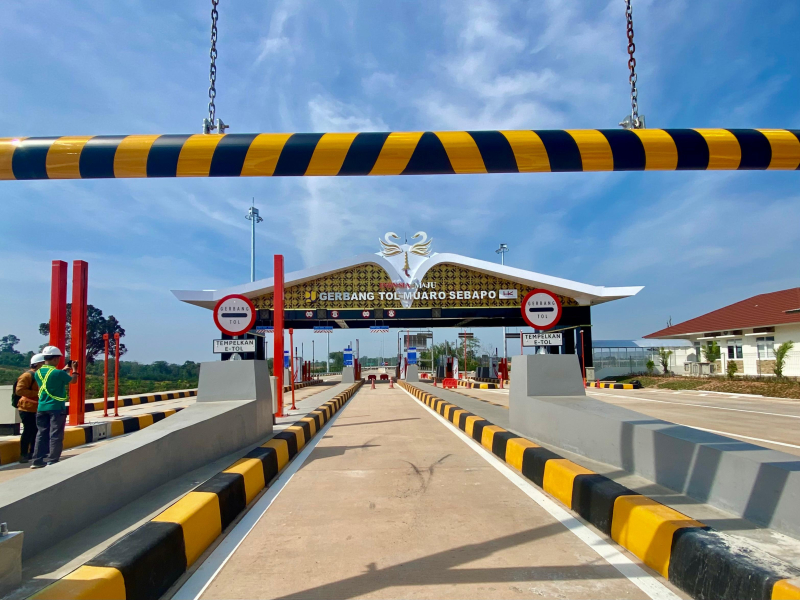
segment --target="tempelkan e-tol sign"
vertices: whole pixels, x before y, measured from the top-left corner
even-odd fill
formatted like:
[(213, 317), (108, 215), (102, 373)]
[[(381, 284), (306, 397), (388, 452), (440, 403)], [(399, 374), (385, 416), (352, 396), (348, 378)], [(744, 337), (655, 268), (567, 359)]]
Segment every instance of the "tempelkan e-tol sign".
[(250, 353), (256, 351), (255, 339), (215, 339), (213, 342), (213, 353)]

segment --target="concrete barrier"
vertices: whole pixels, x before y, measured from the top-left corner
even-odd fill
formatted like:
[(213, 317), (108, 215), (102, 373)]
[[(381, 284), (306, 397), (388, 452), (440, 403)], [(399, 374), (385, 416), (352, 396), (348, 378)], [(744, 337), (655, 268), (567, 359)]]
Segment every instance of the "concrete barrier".
[(350, 366), (344, 366), (342, 373), (342, 378), (341, 382), (350, 384), (355, 383), (355, 371), (354, 367)]
[(187, 494), (154, 518), (125, 536), (82, 566), (32, 597), (39, 599), (101, 598), (108, 599), (147, 600), (161, 597), (214, 541), (277, 475), (305, 445), (345, 404), (364, 382), (359, 381), (284, 430)]
[[(638, 557), (646, 564), (693, 597), (701, 599), (739, 600), (786, 599), (800, 597), (800, 570), (756, 548), (747, 546), (677, 511), (575, 463), (515, 433), (494, 425), (487, 420), (405, 382), (399, 382), (404, 389), (553, 497)], [(548, 358), (570, 355), (533, 355), (547, 359), (526, 372), (537, 377), (550, 366), (564, 384), (564, 390), (573, 390), (570, 361), (553, 361)], [(559, 387), (540, 381), (539, 388), (554, 393)]]
[(406, 381), (415, 383), (420, 381), (418, 367), (418, 365), (408, 365), (406, 372)]
[[(24, 557), (29, 557), (62, 540), (172, 479), (264, 438), (272, 431), (271, 395), (268, 387), (248, 380), (248, 371), (238, 367), (237, 363), (260, 362), (266, 366), (265, 361), (228, 361), (201, 364), (199, 396), (205, 398), (170, 418), (161, 421), (134, 435), (44, 468), (33, 477), (20, 477), (12, 485), (0, 486), (0, 521), (7, 521), (11, 529), (25, 531)], [(203, 388), (211, 371), (226, 383), (215, 382), (205, 394)], [(249, 379), (262, 376), (258, 366), (249, 369)], [(247, 399), (245, 389), (256, 389), (258, 396)], [(227, 395), (238, 400), (221, 400)]]
[(620, 468), (756, 523), (800, 538), (800, 461), (796, 456), (654, 418), (586, 396), (582, 384), (576, 356), (570, 355), (528, 355), (514, 357), (514, 373), (510, 390), (510, 424), (514, 429), (537, 440)]

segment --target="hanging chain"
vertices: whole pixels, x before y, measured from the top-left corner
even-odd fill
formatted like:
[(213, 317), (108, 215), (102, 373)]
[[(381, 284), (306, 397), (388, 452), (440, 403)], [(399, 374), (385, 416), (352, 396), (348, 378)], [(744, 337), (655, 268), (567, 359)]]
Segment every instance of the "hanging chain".
[(220, 134), (225, 132), (223, 131), (229, 127), (220, 120), (217, 121), (215, 115), (216, 109), (215, 105), (216, 91), (216, 60), (218, 55), (216, 47), (217, 37), (217, 23), (219, 14), (217, 8), (220, 0), (211, 0), (212, 5), (211, 18), (211, 26), (210, 68), (209, 80), (210, 84), (208, 94), (209, 99), (208, 108), (208, 118), (203, 121), (203, 133), (209, 133), (218, 129)]
[(631, 105), (631, 114), (624, 119), (620, 124), (623, 128), (630, 129), (634, 129), (645, 128), (644, 119), (643, 114), (640, 118), (638, 111), (638, 90), (636, 85), (638, 77), (635, 70), (636, 64), (636, 60), (634, 56), (635, 48), (631, 0), (626, 0), (626, 12), (627, 34), (628, 43), (627, 50), (629, 57), (628, 61)]

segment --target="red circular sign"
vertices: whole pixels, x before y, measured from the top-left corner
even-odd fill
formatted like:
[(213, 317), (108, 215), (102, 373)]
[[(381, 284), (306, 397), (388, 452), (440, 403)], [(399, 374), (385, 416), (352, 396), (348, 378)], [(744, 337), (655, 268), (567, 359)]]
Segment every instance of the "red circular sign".
[(255, 325), (256, 319), (256, 310), (252, 302), (247, 297), (237, 294), (233, 294), (224, 297), (217, 302), (213, 311), (214, 321), (219, 330), (224, 333), (231, 336), (239, 336), (245, 334)]
[(523, 319), (532, 327), (539, 330), (546, 330), (555, 326), (560, 320), (562, 313), (562, 306), (557, 296), (548, 290), (540, 289), (534, 289), (527, 293), (522, 301), (521, 308)]

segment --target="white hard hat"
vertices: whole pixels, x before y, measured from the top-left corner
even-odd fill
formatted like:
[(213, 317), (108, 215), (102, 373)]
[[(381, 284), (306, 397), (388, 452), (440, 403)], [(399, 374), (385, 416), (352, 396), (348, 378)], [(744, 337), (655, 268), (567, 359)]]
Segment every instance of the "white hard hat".
[(36, 354), (31, 357), (31, 361), (30, 362), (31, 366), (35, 365), (36, 364), (42, 363), (46, 360), (44, 355), (40, 353), (41, 354)]
[(45, 358), (45, 359), (49, 358), (58, 357), (62, 356), (60, 349), (54, 346), (47, 346), (42, 349), (41, 353)]

